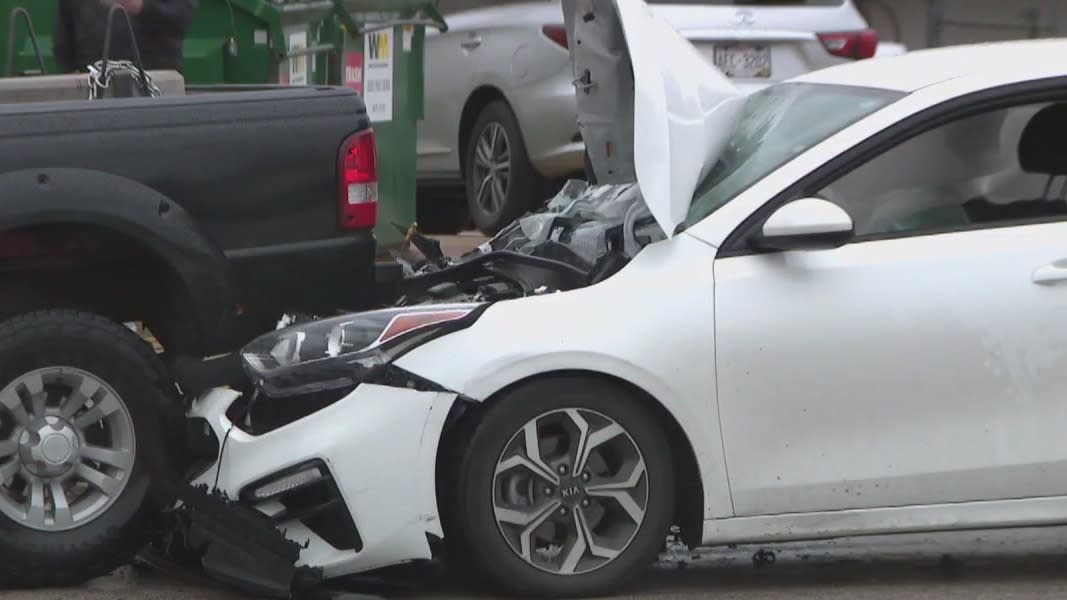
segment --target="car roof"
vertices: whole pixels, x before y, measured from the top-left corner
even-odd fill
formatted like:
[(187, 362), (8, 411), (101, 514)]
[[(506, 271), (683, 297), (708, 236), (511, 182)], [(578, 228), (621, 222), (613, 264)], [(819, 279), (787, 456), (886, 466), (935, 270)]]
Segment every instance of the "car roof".
[(979, 74), (996, 76), (1018, 82), (1067, 75), (1067, 38), (1047, 39), (973, 44), (914, 51), (901, 56), (864, 60), (827, 68), (794, 78), (794, 82), (860, 86), (893, 90), (908, 93), (949, 80)]

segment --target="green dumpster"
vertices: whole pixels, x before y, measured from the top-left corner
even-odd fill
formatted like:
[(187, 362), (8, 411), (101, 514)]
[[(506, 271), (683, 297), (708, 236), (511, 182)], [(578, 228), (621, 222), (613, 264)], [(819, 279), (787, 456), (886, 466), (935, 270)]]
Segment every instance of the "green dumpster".
[(334, 0), (336, 21), (321, 30), (321, 40), (331, 39), (338, 45), (340, 58), (327, 75), (327, 81), (351, 87), (363, 96), (375, 130), (379, 159), (379, 214), (376, 235), (381, 247), (387, 248), (402, 242), (403, 236), (393, 224), (409, 227), (416, 219), (416, 128), (424, 113), (424, 48), (426, 27), (448, 29), (444, 19), (429, 0)]
[[(336, 56), (336, 45), (331, 41), (320, 44), (319, 35), (334, 18), (335, 4), (330, 0), (201, 0), (196, 16), (186, 37), (183, 49), (183, 75), (191, 85), (224, 84), (328, 84), (325, 74), (331, 70), (330, 60)], [(0, 0), (0, 15), (9, 20), (0, 31), (0, 47), (13, 50), (12, 62), (14, 75), (39, 74), (38, 60), (28, 30), (21, 18), (11, 26), (16, 8), (25, 8), (29, 12), (48, 73), (55, 73), (57, 68), (52, 51), (56, 3), (52, 0)]]
[[(375, 231), (382, 248), (397, 245), (403, 237), (394, 224), (406, 227), (415, 221), (416, 127), (424, 112), (424, 47), (426, 27), (448, 29), (433, 0), (199, 0), (199, 9), (184, 43), (183, 74), (190, 92), (207, 91), (220, 85), (241, 84), (338, 85), (352, 87), (364, 97), (375, 130), (379, 157), (379, 225)], [(51, 48), (56, 3), (51, 0), (0, 0), (0, 15), (19, 19), (16, 27), (0, 28), (1, 48), (11, 48), (12, 75), (40, 74), (39, 58), (21, 14), (12, 14), (21, 6), (28, 10), (47, 72), (57, 72)]]

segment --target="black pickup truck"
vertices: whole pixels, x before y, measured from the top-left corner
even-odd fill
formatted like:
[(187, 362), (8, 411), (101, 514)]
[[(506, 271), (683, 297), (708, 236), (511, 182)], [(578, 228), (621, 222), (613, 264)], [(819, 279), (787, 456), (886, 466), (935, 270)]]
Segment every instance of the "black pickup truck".
[[(123, 561), (146, 539), (163, 497), (157, 493), (167, 474), (187, 466), (183, 448), (185, 412), (171, 366), (177, 358), (196, 359), (229, 352), (271, 328), (283, 313), (365, 308), (374, 302), (377, 165), (374, 135), (361, 97), (344, 88), (293, 88), (163, 97), (0, 105), (0, 583), (7, 585), (63, 584), (106, 572)], [(122, 323), (143, 322), (164, 348), (160, 354)]]
[(348, 89), (289, 89), (98, 101), (0, 105), (0, 318), (43, 306), (84, 309), (122, 321), (144, 321), (168, 351), (205, 355), (230, 350), (285, 311), (321, 311), (366, 305), (373, 289), (375, 205), (373, 195), (350, 205), (348, 183), (362, 182), (361, 193), (376, 182), (373, 133), (361, 99)]

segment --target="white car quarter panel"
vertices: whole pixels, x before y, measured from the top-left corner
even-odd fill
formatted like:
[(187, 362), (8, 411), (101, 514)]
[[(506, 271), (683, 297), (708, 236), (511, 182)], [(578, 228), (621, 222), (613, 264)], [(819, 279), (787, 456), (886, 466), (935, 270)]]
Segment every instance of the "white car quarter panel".
[[(326, 462), (349, 508), (364, 545), (362, 552), (336, 550), (297, 521), (280, 525), (290, 539), (300, 543), (311, 542), (301, 553), (300, 563), (322, 567), (329, 578), (431, 556), (426, 534), (442, 535), (437, 509), (435, 483), (437, 447), (445, 419), (455, 399), (455, 394), (423, 392), (400, 388), (363, 384), (337, 403), (284, 427), (256, 437), (234, 428), (226, 441), (218, 468), (218, 488), (233, 499), (249, 484), (291, 466), (316, 458)], [(224, 413), (237, 395), (227, 390), (214, 391), (198, 401), (192, 415), (205, 417), (221, 440), (230, 426)], [(215, 484), (215, 468), (199, 477), (195, 483)]]
[(722, 455), (715, 395), (714, 338), (712, 265), (714, 249), (686, 235), (647, 247), (626, 268), (605, 282), (580, 290), (494, 304), (471, 328), (435, 340), (400, 358), (397, 365), (473, 399), (484, 400), (513, 383), (544, 373), (577, 370), (597, 372), (627, 381), (651, 395), (673, 415), (693, 446), (704, 483), (706, 514), (708, 518), (733, 515)]
[(463, 108), (471, 92), (474, 69), (478, 58), (461, 45), (469, 38), (465, 32), (451, 31), (441, 34), (427, 36), (425, 54), (425, 78), (426, 100), (424, 115), (417, 128), (418, 171), (421, 175), (430, 173), (445, 174), (458, 178), (459, 168), (459, 126)]
[(715, 261), (719, 401), (727, 459), (737, 516), (1027, 498), (1067, 494), (1067, 447), (1061, 442), (1067, 425), (1067, 368), (1067, 328), (1061, 323), (1067, 285), (1034, 283), (1036, 272), (1067, 259), (1067, 223), (1051, 223), (856, 243), (834, 250), (731, 257)]
[[(572, 174), (582, 167), (584, 146), (573, 139), (578, 133), (574, 85), (570, 73), (569, 53), (544, 36), (539, 28), (526, 27), (496, 28), (483, 35), (483, 46), (478, 50), (481, 54), (473, 78), (473, 89), (488, 87), (500, 92), (516, 116), (532, 164), (545, 176), (552, 177)], [(503, 55), (512, 56), (503, 70), (499, 58)]]
[(459, 178), (460, 158), (465, 149), (460, 146), (460, 123), (463, 109), (476, 90), (491, 88), (502, 95), (516, 114), (532, 164), (544, 175), (550, 177), (570, 175), (583, 167), (584, 146), (573, 139), (577, 133), (575, 101), (568, 51), (548, 39), (541, 31), (544, 25), (563, 25), (563, 15), (559, 2), (531, 2), (512, 6), (494, 6), (446, 15), (450, 30), (442, 34), (430, 32), (427, 37), (426, 68), (427, 111), (418, 128), (419, 160), (417, 170), (420, 178)]

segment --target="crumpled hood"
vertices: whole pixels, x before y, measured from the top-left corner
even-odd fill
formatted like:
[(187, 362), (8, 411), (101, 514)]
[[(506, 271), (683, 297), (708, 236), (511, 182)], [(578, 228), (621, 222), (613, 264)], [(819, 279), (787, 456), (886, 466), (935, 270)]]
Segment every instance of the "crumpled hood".
[(706, 61), (687, 39), (651, 12), (643, 0), (562, 0), (576, 87), (579, 127), (586, 144), (597, 181), (602, 184), (637, 182), (650, 212), (669, 237), (684, 220), (698, 184), (717, 161), (741, 115), (747, 98), (717, 69)]

